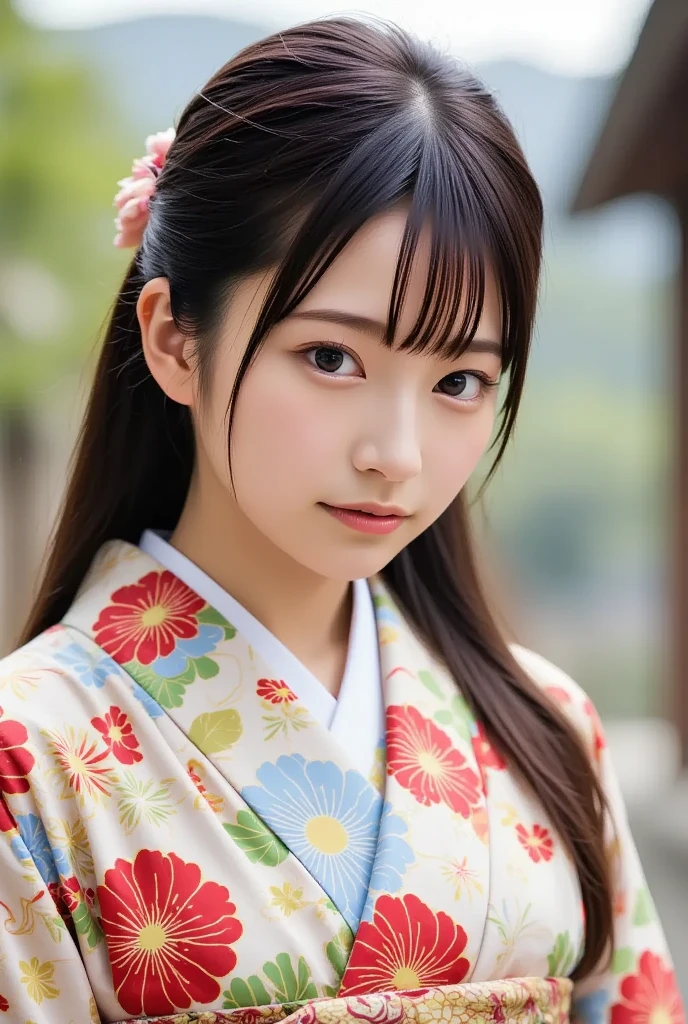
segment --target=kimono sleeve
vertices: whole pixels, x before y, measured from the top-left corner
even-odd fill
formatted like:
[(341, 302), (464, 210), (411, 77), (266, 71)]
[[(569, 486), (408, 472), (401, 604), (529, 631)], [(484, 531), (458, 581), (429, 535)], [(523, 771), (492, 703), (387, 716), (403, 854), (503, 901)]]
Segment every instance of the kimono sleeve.
[(615, 952), (608, 967), (574, 985), (572, 1018), (578, 1024), (635, 1024), (641, 1021), (661, 1020), (669, 1024), (685, 1024), (685, 1013), (663, 931), (655, 910), (631, 832), (623, 799), (602, 728), (592, 703), (586, 698), (583, 702), (583, 709), (592, 738), (593, 753), (607, 799), (611, 817), (609, 837), (614, 893), (614, 916)]
[[(4, 799), (0, 794), (0, 1019), (39, 1024), (99, 1024), (100, 1018), (77, 945), (58, 911), (51, 887), (44, 879), (50, 863), (39, 864), (28, 848)], [(43, 828), (36, 817), (36, 830)]]
[(519, 645), (512, 645), (512, 654), (531, 677), (566, 712), (584, 740), (606, 796), (609, 812), (607, 836), (612, 875), (614, 914), (614, 955), (609, 965), (575, 984), (572, 1002), (572, 1019), (575, 1024), (649, 1024), (653, 1021), (661, 1021), (665, 1024), (686, 1024), (685, 1013), (665, 938), (650, 895), (628, 821), (626, 809), (610, 754), (596, 709), (582, 688), (565, 672), (540, 655)]

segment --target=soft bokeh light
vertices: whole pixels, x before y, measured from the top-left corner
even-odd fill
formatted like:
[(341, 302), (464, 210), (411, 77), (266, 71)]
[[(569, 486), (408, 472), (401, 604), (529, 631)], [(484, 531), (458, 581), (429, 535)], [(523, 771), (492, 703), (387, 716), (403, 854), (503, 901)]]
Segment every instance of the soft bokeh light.
[(429, 0), (365, 0), (361, 3), (338, 4), (320, 0), (205, 0), (22, 0), (18, 8), (41, 24), (57, 27), (82, 27), (126, 17), (176, 13), (199, 15), (206, 14), (263, 24), (268, 28), (278, 28), (311, 18), (346, 12), (370, 13), (394, 21), (453, 50), (471, 62), (510, 57), (525, 60), (558, 71), (579, 74), (603, 74), (616, 71), (627, 60), (650, 0), (586, 0), (565, 4), (544, 0)]

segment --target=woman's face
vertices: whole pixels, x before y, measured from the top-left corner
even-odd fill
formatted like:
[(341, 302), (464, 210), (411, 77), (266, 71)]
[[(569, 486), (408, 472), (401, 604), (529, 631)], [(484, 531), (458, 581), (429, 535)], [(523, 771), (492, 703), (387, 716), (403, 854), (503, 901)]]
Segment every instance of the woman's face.
[[(332, 579), (349, 580), (374, 575), (440, 516), (466, 483), (490, 441), (496, 416), (497, 388), (484, 387), (482, 379), (496, 384), (501, 371), (499, 306), (494, 284), (489, 278), (475, 349), (454, 360), (388, 349), (379, 341), (387, 312), (406, 215), (401, 209), (374, 218), (358, 233), (293, 314), (274, 328), (239, 388), (230, 449), (235, 492), (232, 497), (227, 455), (227, 405), (237, 368), (270, 281), (263, 274), (244, 281), (235, 294), (213, 366), (210, 393), (201, 401), (202, 415), (196, 417), (199, 472), (215, 476), (213, 491), (227, 496), (229, 521), (239, 514), (276, 547), (313, 572)], [(421, 245), (410, 282), (397, 337), (405, 338), (417, 319), (425, 286), (427, 257)]]

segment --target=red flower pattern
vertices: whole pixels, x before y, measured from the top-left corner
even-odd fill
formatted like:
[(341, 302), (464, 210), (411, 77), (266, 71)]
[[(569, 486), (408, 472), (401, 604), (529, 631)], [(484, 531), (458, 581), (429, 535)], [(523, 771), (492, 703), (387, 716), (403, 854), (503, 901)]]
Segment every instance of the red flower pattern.
[(494, 1024), (506, 1024), (506, 1017), (502, 1003), (502, 999), (500, 995), (496, 993), (491, 993), (489, 997), (491, 1003), (493, 1004), (492, 1017)]
[(483, 805), (472, 811), (471, 818), (472, 825), (479, 840), (484, 843), (488, 843), (489, 831), (489, 818), (486, 806)]
[(193, 782), (201, 796), (206, 797), (206, 790), (203, 784), (201, 777), (196, 770), (197, 767), (200, 767), (199, 763), (195, 761), (189, 761), (187, 765), (187, 772), (192, 782)]
[[(63, 881), (63, 894), (65, 902), (68, 908), (72, 913), (77, 910), (81, 902), (85, 901), (92, 907), (95, 894), (92, 889), (82, 890), (77, 878), (73, 876)], [(90, 899), (88, 898), (90, 893)]]
[(120, 664), (135, 660), (144, 665), (149, 665), (157, 659), (171, 654), (178, 639), (191, 639), (197, 635), (199, 628), (196, 615), (207, 603), (170, 572), (166, 570), (150, 572), (137, 583), (117, 589), (111, 596), (112, 603), (102, 610), (93, 628), (96, 643)]
[(344, 976), (339, 994), (346, 997), (393, 990), (405, 991), (461, 983), (469, 970), (469, 961), (461, 956), (468, 940), (464, 929), (442, 911), (435, 913), (415, 895), (409, 894), (401, 898), (382, 894), (375, 903), (372, 922), (363, 922), (360, 926)]
[(7, 999), (2, 995), (0, 995), (0, 1012), (8, 1012), (10, 1005)]
[[(0, 792), (7, 794), (17, 794), (29, 792), (30, 785), (26, 777), (31, 771), (36, 763), (33, 755), (22, 745), (28, 741), (28, 733), (24, 725), (20, 722), (8, 719), (0, 722)], [(0, 707), (0, 718), (4, 712)]]
[(506, 762), (493, 746), (487, 736), (482, 725), (478, 723), (477, 726), (478, 735), (472, 737), (472, 743), (476, 759), (481, 768), (488, 768), (496, 770), (504, 770), (506, 767)]
[(615, 1004), (611, 1009), (610, 1024), (655, 1024), (660, 1021), (664, 1024), (685, 1024), (681, 998), (674, 973), (656, 954), (646, 950), (640, 957), (636, 974), (625, 977), (620, 986), (621, 1002)]
[(68, 786), (79, 795), (97, 798), (101, 795), (108, 796), (111, 788), (117, 780), (113, 773), (111, 765), (107, 762), (109, 751), (98, 751), (97, 742), (92, 742), (85, 732), (80, 736), (75, 735), (72, 729), (66, 737), (56, 733), (52, 734), (51, 743), (56, 761), (64, 776)]
[(537, 824), (533, 825), (532, 831), (528, 831), (524, 825), (519, 823), (515, 829), (519, 841), (534, 863), (551, 861), (555, 849), (553, 839), (547, 828)]
[(570, 693), (563, 687), (551, 685), (544, 687), (544, 691), (555, 701), (564, 704), (570, 704), (572, 700)]
[(49, 882), (47, 886), (48, 891), (54, 902), (58, 912), (63, 921), (67, 922), (72, 918), (63, 896), (63, 888), (61, 882)]
[(128, 1014), (155, 1016), (214, 1002), (222, 990), (218, 981), (234, 969), (238, 958), (230, 945), (239, 939), (243, 930), (226, 888), (214, 882), (202, 880), (200, 868), (194, 863), (182, 861), (177, 855), (141, 849), (133, 862), (118, 858), (114, 867), (106, 871), (103, 884), (98, 887), (102, 927), (106, 937), (115, 991), (120, 1004)]
[(47, 888), (54, 901), (60, 915), (65, 921), (70, 922), (72, 914), (77, 910), (81, 903), (85, 902), (89, 910), (93, 910), (95, 899), (95, 893), (92, 888), (82, 889), (77, 878), (73, 876), (68, 879), (63, 879), (57, 883), (49, 883)]
[(17, 824), (4, 799), (0, 796), (0, 832), (7, 832), (17, 828)]
[(381, 993), (370, 996), (352, 996), (346, 999), (347, 1013), (354, 1018), (366, 1021), (369, 1024), (399, 1024), (407, 1016), (405, 1007), (399, 997), (395, 997), (389, 993)]
[(448, 736), (430, 720), (425, 718), (411, 705), (388, 707), (387, 716), (388, 745), (387, 750), (387, 771), (420, 803), (426, 806), (443, 802), (465, 818), (470, 816), (471, 808), (479, 804), (481, 797), (481, 784), (477, 775), (469, 766), (465, 758), (453, 746)]
[(208, 792), (199, 773), (203, 769), (201, 765), (198, 761), (192, 760), (187, 763), (187, 771), (190, 778), (196, 787), (199, 793), (210, 807), (214, 813), (221, 813), (224, 802), (223, 798)]
[(272, 679), (262, 678), (257, 681), (257, 693), (258, 697), (271, 703), (276, 704), (296, 701), (297, 697), (285, 682), (280, 679)]
[(96, 717), (91, 720), (91, 725), (101, 733), (108, 747), (119, 762), (123, 764), (130, 765), (141, 761), (143, 756), (138, 749), (139, 745), (127, 716), (117, 706), (111, 706), (104, 718)]
[(590, 722), (593, 736), (593, 750), (595, 758), (599, 759), (601, 752), (605, 749), (606, 743), (602, 724), (597, 711), (593, 703), (589, 699), (584, 702), (584, 711)]

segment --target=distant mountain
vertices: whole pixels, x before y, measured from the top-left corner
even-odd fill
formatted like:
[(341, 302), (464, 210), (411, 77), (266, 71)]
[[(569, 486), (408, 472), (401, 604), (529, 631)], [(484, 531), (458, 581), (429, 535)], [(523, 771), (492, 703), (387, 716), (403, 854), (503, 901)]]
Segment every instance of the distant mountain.
[(220, 18), (170, 15), (123, 21), (81, 30), (53, 30), (48, 34), (52, 44), (57, 50), (72, 52), (90, 64), (102, 77), (113, 102), (137, 136), (166, 128), (173, 122), (196, 90), (202, 87), (211, 75), (243, 47), (267, 34), (266, 27)]
[[(92, 29), (51, 32), (52, 44), (60, 49), (69, 49), (92, 64), (103, 77), (108, 90), (128, 126), (139, 136), (168, 126), (197, 89), (202, 86), (211, 74), (243, 47), (267, 34), (265, 26), (209, 17), (161, 16), (114, 23)], [(476, 66), (476, 70), (496, 92), (518, 133), (552, 211), (564, 207), (567, 191), (587, 153), (588, 145), (607, 106), (611, 83), (608, 79), (583, 79), (556, 75), (515, 62), (498, 62)]]
[(494, 91), (517, 133), (533, 171), (541, 187), (546, 202), (552, 212), (563, 210), (583, 168), (596, 135), (606, 115), (615, 87), (615, 79), (604, 77), (577, 77), (556, 75), (532, 66), (514, 62), (492, 62), (476, 66), (476, 70)]
[[(673, 251), (665, 242), (667, 215), (649, 213), (644, 203), (633, 203), (570, 221), (565, 214), (568, 202), (608, 108), (616, 84), (613, 78), (582, 78), (558, 75), (518, 62), (504, 61), (476, 65), (475, 70), (493, 89), (514, 126), (542, 191), (548, 216), (546, 240), (565, 250), (566, 260), (585, 266), (595, 280), (609, 277), (636, 287), (651, 279), (663, 279), (672, 269)], [(166, 128), (175, 120), (195, 91), (240, 49), (268, 33), (267, 26), (214, 17), (164, 15), (124, 21), (84, 30), (54, 30), (45, 34), (56, 51), (71, 53), (90, 64), (100, 77), (112, 108), (119, 116), (118, 133), (131, 138), (132, 155), (139, 152), (144, 135)]]

